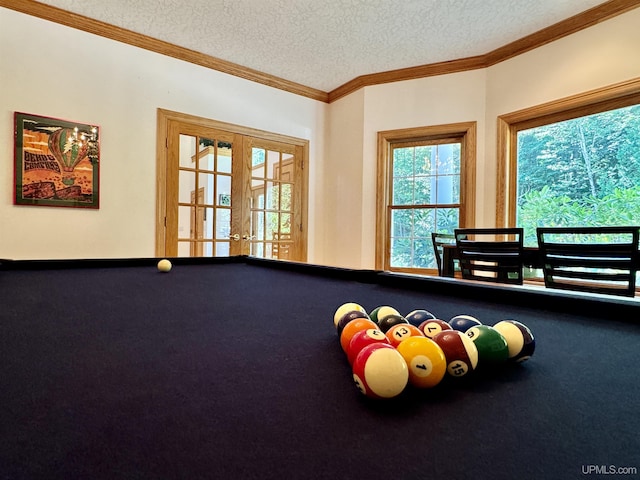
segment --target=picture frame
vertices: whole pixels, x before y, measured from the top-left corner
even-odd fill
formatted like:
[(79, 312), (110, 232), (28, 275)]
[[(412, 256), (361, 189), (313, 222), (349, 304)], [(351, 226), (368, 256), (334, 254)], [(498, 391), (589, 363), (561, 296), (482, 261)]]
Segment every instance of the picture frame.
[(14, 205), (65, 207), (99, 209), (99, 199), (100, 128), (96, 125), (86, 124), (15, 111), (15, 185)]

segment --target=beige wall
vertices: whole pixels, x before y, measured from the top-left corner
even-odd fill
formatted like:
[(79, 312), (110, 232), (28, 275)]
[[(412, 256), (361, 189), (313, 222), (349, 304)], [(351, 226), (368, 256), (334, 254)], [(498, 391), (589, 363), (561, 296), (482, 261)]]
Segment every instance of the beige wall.
[[(156, 109), (162, 108), (310, 140), (309, 262), (357, 268), (374, 268), (377, 131), (472, 121), (478, 122), (477, 225), (489, 226), (495, 221), (496, 117), (506, 113), (640, 76), (640, 28), (640, 8), (495, 66), (481, 70), (368, 87), (328, 105), (11, 11), (0, 7), (0, 258), (93, 258), (154, 256), (155, 230), (155, 171)], [(13, 205), (13, 111), (99, 124), (102, 130), (101, 209), (93, 211)]]
[[(361, 216), (357, 218), (358, 212), (343, 209), (336, 211), (334, 224), (360, 226), (361, 230), (350, 230), (351, 243), (336, 242), (327, 248), (328, 258), (341, 261), (338, 265), (359, 268), (375, 268), (375, 183), (376, 137), (378, 131), (461, 122), (476, 121), (478, 126), (476, 226), (491, 226), (495, 225), (496, 177), (496, 128), (497, 116), (627, 80), (640, 77), (640, 27), (640, 8), (486, 69), (369, 87), (364, 88), (363, 125), (349, 124), (349, 128), (329, 130), (328, 145), (344, 144), (348, 135), (363, 138), (362, 158), (354, 158), (349, 175), (357, 175), (354, 165), (358, 166), (363, 177)], [(342, 111), (331, 105), (330, 121), (337, 124)], [(336, 194), (329, 185), (324, 195), (329, 196)], [(350, 110), (349, 115), (352, 119), (356, 114)], [(340, 248), (340, 254), (331, 255)]]
[[(326, 114), (329, 105), (275, 89), (5, 9), (0, 7), (0, 257), (17, 259), (54, 258), (153, 257), (155, 252), (156, 117), (158, 107), (310, 140), (310, 176), (315, 179), (316, 165), (324, 155)], [(13, 111), (23, 112), (100, 125), (101, 129), (101, 190), (99, 211), (13, 205)], [(321, 188), (312, 181), (310, 187), (310, 252), (316, 249), (315, 218)]]

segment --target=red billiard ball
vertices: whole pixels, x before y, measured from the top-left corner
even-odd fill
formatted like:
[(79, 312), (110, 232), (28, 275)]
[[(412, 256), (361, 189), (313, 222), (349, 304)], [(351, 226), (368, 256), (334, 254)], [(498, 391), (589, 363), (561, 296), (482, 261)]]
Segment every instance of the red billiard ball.
[(446, 374), (447, 368), (447, 364), (445, 354), (439, 345), (429, 338), (422, 336), (416, 336), (405, 339), (397, 347), (397, 349), (407, 363), (409, 370), (409, 383), (415, 387), (420, 388), (429, 388), (434, 387), (439, 384)]
[(377, 328), (371, 328), (359, 331), (352, 337), (346, 352), (349, 363), (352, 365), (359, 352), (365, 347), (371, 344), (380, 343), (390, 344), (389, 340), (383, 332)]
[(440, 319), (429, 319), (420, 324), (419, 328), (427, 338), (433, 339), (434, 336), (441, 332), (445, 330), (452, 330), (451, 325), (445, 321)]
[(464, 333), (471, 327), (478, 326), (482, 324), (478, 319), (470, 315), (456, 315), (449, 320), (449, 324), (450, 324), (453, 330), (460, 331)]
[(391, 345), (383, 343), (374, 343), (363, 348), (356, 357), (353, 366), (353, 381), (360, 392), (369, 397), (383, 399), (393, 398), (402, 393), (408, 383), (409, 374), (406, 362), (400, 353)]
[(502, 334), (492, 327), (487, 325), (480, 325), (469, 328), (465, 333), (474, 343), (478, 351), (478, 360), (479, 366), (483, 367), (487, 365), (495, 365), (503, 362), (507, 360), (509, 355), (508, 346), (506, 341)]
[(404, 340), (412, 336), (424, 336), (423, 332), (417, 327), (407, 323), (401, 323), (391, 327), (386, 333), (386, 336), (392, 346), (396, 347)]
[(433, 340), (440, 346), (444, 353), (447, 363), (447, 373), (453, 377), (463, 377), (473, 372), (476, 368), (478, 364), (478, 351), (472, 340), (462, 332), (455, 330), (446, 330), (434, 336)]
[(494, 325), (495, 329), (500, 332), (507, 342), (509, 354), (508, 356), (510, 361), (521, 362), (529, 359), (533, 354), (535, 350), (535, 339), (531, 331), (526, 325), (514, 320), (504, 320)]
[(419, 327), (424, 321), (437, 318), (430, 312), (426, 310), (421, 309), (417, 309), (405, 315), (405, 319), (411, 324), (417, 327)]
[(357, 318), (348, 323), (342, 331), (340, 335), (340, 341), (342, 349), (346, 353), (350, 342), (352, 338), (357, 332), (368, 329), (378, 328), (376, 324), (369, 319), (365, 318)]

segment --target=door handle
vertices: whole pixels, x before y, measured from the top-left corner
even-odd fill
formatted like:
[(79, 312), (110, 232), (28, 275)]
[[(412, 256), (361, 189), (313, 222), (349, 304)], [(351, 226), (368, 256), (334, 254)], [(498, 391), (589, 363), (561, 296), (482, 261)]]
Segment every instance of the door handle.
[(246, 234), (242, 236), (243, 240), (251, 240), (255, 239), (255, 235), (250, 235)]
[(237, 232), (236, 234), (230, 235), (229, 238), (235, 241), (239, 241), (240, 240), (240, 236)]

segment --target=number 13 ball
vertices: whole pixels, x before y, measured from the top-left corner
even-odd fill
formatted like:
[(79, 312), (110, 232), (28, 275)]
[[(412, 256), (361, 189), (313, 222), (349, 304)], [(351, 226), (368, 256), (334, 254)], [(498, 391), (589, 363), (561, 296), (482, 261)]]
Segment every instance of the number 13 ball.
[(367, 397), (386, 399), (398, 396), (405, 388), (408, 382), (409, 374), (406, 362), (400, 353), (391, 345), (383, 343), (374, 343), (363, 348), (357, 356), (353, 365), (353, 377), (355, 385)]
[(533, 354), (535, 350), (535, 340), (531, 331), (526, 325), (514, 320), (504, 320), (494, 325), (494, 328), (501, 333), (507, 342), (509, 361), (521, 362), (530, 358)]

